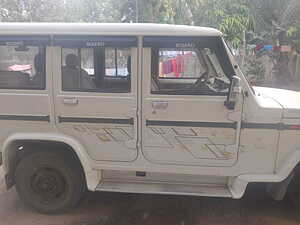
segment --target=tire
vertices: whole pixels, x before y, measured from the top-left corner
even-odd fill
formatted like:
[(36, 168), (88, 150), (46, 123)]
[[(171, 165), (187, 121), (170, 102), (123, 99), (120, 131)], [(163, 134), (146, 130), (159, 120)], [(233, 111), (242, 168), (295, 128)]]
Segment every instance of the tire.
[(298, 168), (295, 172), (294, 176), (291, 181), (289, 185), (287, 195), (288, 199), (292, 202), (295, 207), (300, 208), (300, 171)]
[(62, 213), (76, 206), (83, 197), (86, 190), (85, 176), (80, 166), (78, 163), (74, 163), (70, 155), (64, 154), (60, 154), (56, 152), (46, 151), (42, 151), (40, 152), (32, 153), (21, 160), (17, 166), (15, 173), (15, 180), (17, 192), (22, 200), (28, 205), (39, 212), (47, 214), (55, 214)]

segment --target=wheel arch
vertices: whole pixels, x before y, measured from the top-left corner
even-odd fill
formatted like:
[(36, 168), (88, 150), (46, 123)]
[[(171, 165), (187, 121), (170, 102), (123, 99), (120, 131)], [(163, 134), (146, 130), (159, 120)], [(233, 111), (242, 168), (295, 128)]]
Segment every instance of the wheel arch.
[(46, 145), (48, 143), (67, 146), (66, 150), (67, 149), (73, 152), (77, 157), (84, 172), (88, 189), (94, 191), (99, 181), (99, 176), (97, 171), (92, 169), (94, 168), (91, 165), (91, 160), (88, 155), (84, 147), (76, 140), (68, 136), (60, 134), (54, 133), (40, 134), (42, 133), (17, 133), (19, 134), (14, 134), (6, 138), (6, 139), (3, 143), (2, 150), (2, 154), (4, 171), (6, 175), (6, 182), (9, 189), (13, 184), (13, 176), (15, 168), (18, 162), (18, 151), (23, 150), (18, 148), (26, 143), (37, 143)]
[(230, 179), (229, 185), (233, 198), (239, 199), (243, 196), (249, 183), (268, 183), (269, 185), (268, 191), (274, 199), (279, 200), (284, 197), (286, 193), (293, 176), (296, 169), (300, 168), (300, 150), (296, 150), (288, 155), (285, 160), (280, 164), (282, 165), (275, 168), (274, 173), (270, 174), (244, 174)]

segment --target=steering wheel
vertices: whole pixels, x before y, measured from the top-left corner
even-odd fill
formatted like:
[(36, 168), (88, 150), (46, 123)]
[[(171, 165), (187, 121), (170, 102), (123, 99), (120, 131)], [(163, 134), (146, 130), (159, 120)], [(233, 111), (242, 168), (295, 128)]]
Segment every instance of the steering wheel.
[(208, 71), (204, 72), (192, 86), (191, 89), (194, 90), (196, 89), (203, 84), (206, 84), (207, 80)]

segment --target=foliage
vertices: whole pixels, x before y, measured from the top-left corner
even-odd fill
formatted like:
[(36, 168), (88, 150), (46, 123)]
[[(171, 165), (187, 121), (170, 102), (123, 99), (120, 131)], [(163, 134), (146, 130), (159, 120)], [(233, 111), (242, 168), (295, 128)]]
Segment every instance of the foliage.
[[(0, 21), (7, 22), (119, 22), (134, 22), (157, 23), (183, 24), (214, 27), (221, 30), (229, 43), (236, 49), (245, 49), (246, 42), (250, 43), (250, 37), (260, 37), (265, 44), (279, 45), (283, 45), (292, 43), (300, 51), (300, 0), (53, 0), (49, 1), (45, 0), (0, 0)], [(278, 53), (270, 55), (274, 63), (277, 78), (286, 73), (289, 62), (289, 56), (286, 54)], [(257, 62), (249, 62), (249, 72), (260, 74), (262, 71), (258, 64), (256, 69)]]
[(219, 6), (217, 10), (213, 11), (213, 18), (215, 18), (215, 21), (212, 21), (216, 24), (219, 24), (219, 29), (226, 35), (227, 39), (233, 46), (233, 47), (237, 48), (241, 46), (245, 40), (244, 39), (244, 34), (247, 30), (251, 30), (252, 22), (249, 17), (249, 13), (247, 5), (241, 0), (226, 0), (221, 3), (221, 5), (219, 1)]
[[(298, 31), (300, 15), (300, 0), (247, 0), (248, 2), (249, 8), (254, 20), (254, 29), (255, 33), (259, 35), (264, 36), (265, 42), (267, 41), (272, 45), (287, 45), (291, 44), (293, 38), (298, 36)], [(289, 69), (289, 55), (285, 53), (278, 52), (271, 55), (273, 62), (273, 72), (277, 80), (282, 83), (288, 80), (292, 80), (291, 77), (291, 73)], [(294, 43), (297, 44), (298, 40)]]
[(292, 27), (287, 31), (287, 35), (299, 53), (300, 53), (300, 21), (298, 24)]
[(249, 27), (250, 23), (247, 6), (243, 0), (83, 0), (54, 0), (50, 1), (42, 0), (2, 0), (0, 4), (0, 21), (7, 21), (48, 22), (134, 22), (183, 24), (207, 26), (215, 27), (224, 32), (229, 42), (237, 49), (243, 43), (243, 33)]
[(299, 18), (300, 14), (300, 0), (247, 0), (249, 8), (253, 17), (255, 24), (255, 28), (256, 32), (268, 31), (275, 35), (278, 32), (287, 30), (297, 22), (297, 18)]
[(195, 25), (214, 27), (220, 29), (224, 33), (226, 38), (231, 44), (235, 48), (240, 47), (244, 42), (244, 31), (251, 29), (251, 18), (250, 20), (248, 6), (245, 1), (241, 0), (186, 0), (187, 4), (192, 15), (192, 19)]
[(253, 58), (249, 57), (249, 59), (247, 63), (246, 69), (246, 73), (249, 78), (254, 77), (256, 81), (260, 81), (265, 79), (265, 71), (266, 73), (263, 63), (256, 58), (257, 57)]
[(186, 0), (124, 0), (120, 2), (120, 9), (122, 14), (122, 18), (124, 18), (126, 22), (133, 22), (154, 23), (164, 23), (189, 24), (192, 22), (188, 18), (186, 7)]
[(20, 0), (1, 0), (0, 5), (0, 21), (7, 22), (37, 22), (58, 21), (62, 21), (63, 18), (61, 16), (63, 13), (63, 1), (59, 0), (54, 0), (50, 1), (44, 0), (28, 0), (24, 1)]
[(66, 0), (64, 6), (65, 10), (64, 21), (69, 22), (120, 22), (120, 13), (118, 8), (119, 6), (116, 1), (106, 0), (100, 0), (102, 1), (96, 0)]

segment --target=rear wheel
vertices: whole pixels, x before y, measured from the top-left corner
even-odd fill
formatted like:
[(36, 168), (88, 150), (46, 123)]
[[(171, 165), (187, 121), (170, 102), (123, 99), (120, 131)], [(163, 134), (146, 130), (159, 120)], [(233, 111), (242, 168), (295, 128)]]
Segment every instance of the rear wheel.
[(17, 166), (15, 174), (15, 178), (16, 188), (22, 200), (33, 208), (43, 213), (52, 214), (57, 213), (61, 213), (77, 205), (82, 198), (86, 190), (85, 177), (81, 167), (72, 161), (70, 155), (47, 151), (42, 151), (40, 152), (33, 153), (21, 160)]

